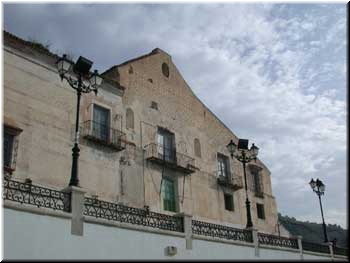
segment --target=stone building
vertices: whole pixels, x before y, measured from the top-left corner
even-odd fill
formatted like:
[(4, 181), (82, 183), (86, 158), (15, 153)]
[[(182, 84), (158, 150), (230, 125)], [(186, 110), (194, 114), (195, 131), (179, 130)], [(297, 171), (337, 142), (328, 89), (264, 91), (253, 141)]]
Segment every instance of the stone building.
[[(148, 206), (150, 210), (172, 215), (178, 213), (191, 214), (193, 218), (219, 224), (244, 228), (246, 223), (245, 195), (242, 164), (230, 157), (226, 146), (231, 139), (237, 144), (238, 137), (227, 127), (197, 98), (172, 61), (171, 56), (157, 47), (148, 54), (114, 66), (102, 73), (104, 81), (97, 95), (91, 93), (82, 95), (80, 111), (80, 135), (79, 184), (90, 195), (100, 199), (136, 207)], [(40, 45), (23, 40), (5, 31), (3, 52), (4, 66), (3, 118), (4, 130), (4, 175), (20, 181), (30, 180), (39, 185), (63, 189), (68, 185), (72, 161), (71, 150), (73, 143), (76, 106), (76, 92), (64, 81), (60, 81), (55, 64), (59, 57)], [(247, 177), (253, 224), (259, 231), (276, 234), (277, 214), (276, 202), (272, 193), (270, 171), (259, 159), (248, 164)]]

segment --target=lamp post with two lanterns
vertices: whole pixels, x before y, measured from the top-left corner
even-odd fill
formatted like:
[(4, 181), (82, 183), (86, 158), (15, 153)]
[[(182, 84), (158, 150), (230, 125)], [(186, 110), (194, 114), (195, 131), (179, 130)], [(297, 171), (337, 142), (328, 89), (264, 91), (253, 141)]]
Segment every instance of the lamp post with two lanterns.
[(321, 213), (323, 224), (324, 238), (324, 242), (328, 242), (327, 232), (326, 231), (326, 227), (323, 214), (322, 204), (321, 199), (321, 195), (324, 195), (325, 190), (325, 186), (322, 181), (317, 178), (315, 182), (313, 179), (313, 177), (309, 183), (312, 189), (318, 196), (320, 205)]
[(79, 186), (78, 171), (78, 162), (79, 154), (80, 150), (78, 145), (79, 141), (79, 121), (80, 103), (81, 93), (90, 93), (92, 90), (97, 95), (98, 88), (102, 83), (102, 79), (99, 75), (97, 70), (90, 74), (90, 69), (93, 63), (93, 62), (81, 56), (78, 59), (76, 63), (74, 63), (68, 59), (64, 53), (63, 57), (58, 60), (56, 64), (57, 64), (58, 73), (62, 82), (64, 78), (68, 83), (77, 93), (77, 108), (76, 115), (75, 132), (74, 145), (72, 149), (72, 161), (71, 176), (69, 186)]
[(228, 151), (229, 151), (232, 158), (234, 157), (243, 164), (244, 176), (245, 185), (246, 199), (246, 203), (247, 221), (246, 228), (250, 228), (253, 227), (252, 219), (251, 217), (250, 202), (248, 196), (247, 182), (246, 175), (246, 163), (248, 163), (253, 160), (257, 161), (256, 160), (258, 153), (259, 149), (260, 148), (256, 147), (253, 143), (250, 149), (248, 149), (248, 140), (244, 139), (239, 139), (238, 142), (238, 146), (234, 143), (232, 139), (231, 140), (227, 146)]

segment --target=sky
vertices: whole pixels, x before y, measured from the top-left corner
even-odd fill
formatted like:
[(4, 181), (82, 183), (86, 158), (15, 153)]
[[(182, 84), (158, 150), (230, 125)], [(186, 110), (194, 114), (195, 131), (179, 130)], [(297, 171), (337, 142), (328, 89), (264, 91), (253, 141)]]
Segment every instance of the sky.
[(347, 143), (346, 139), (347, 105), (346, 73), (347, 69), (346, 52), (346, 3), (322, 3), (280, 3), (241, 4), (237, 3), (192, 3), (160, 3), (149, 4), (115, 3), (95, 4), (3, 3), (3, 29), (27, 40), (35, 40), (49, 45), (51, 51), (60, 55), (64, 53), (72, 54), (76, 58), (81, 55), (94, 61), (93, 68), (103, 72), (112, 66), (145, 54), (158, 47), (170, 54), (174, 63), (196, 95), (215, 114), (240, 138), (248, 139), (260, 148), (259, 157), (271, 171), (272, 189), (277, 202), (278, 210), (281, 214), (312, 222), (322, 222), (318, 198), (308, 184), (311, 178), (319, 178), (326, 184), (326, 191), (322, 199), (326, 224), (339, 224), (347, 229)]

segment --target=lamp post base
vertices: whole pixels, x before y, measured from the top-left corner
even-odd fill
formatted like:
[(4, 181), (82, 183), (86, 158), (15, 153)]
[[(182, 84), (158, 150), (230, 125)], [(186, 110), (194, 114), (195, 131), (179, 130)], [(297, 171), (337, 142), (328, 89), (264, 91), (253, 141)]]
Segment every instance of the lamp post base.
[(247, 216), (247, 223), (246, 228), (250, 228), (254, 226), (253, 225), (251, 217), (250, 205), (250, 201), (247, 199), (246, 198), (246, 202)]
[(80, 150), (77, 143), (75, 143), (73, 148), (72, 149), (72, 163), (71, 176), (69, 184), (69, 186), (74, 186), (79, 187), (78, 172), (78, 162), (79, 154)]

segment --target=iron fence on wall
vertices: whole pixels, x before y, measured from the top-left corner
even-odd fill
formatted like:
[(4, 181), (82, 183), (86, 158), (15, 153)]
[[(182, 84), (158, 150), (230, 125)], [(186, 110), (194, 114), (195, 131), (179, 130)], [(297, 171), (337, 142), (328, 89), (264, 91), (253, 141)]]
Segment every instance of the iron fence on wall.
[(157, 228), (160, 229), (173, 231), (180, 232), (184, 232), (183, 221), (182, 217), (173, 216), (149, 211), (146, 207), (145, 209), (131, 207), (123, 205), (99, 200), (95, 198), (89, 198), (85, 197), (84, 210), (84, 215), (92, 216), (97, 218), (101, 218), (109, 220), (134, 224)]
[(240, 229), (235, 228), (226, 226), (209, 223), (196, 220), (192, 220), (192, 232), (195, 234), (222, 238), (230, 240), (236, 240), (253, 243), (252, 235), (252, 232), (248, 230)]
[(3, 199), (25, 204), (33, 205), (39, 207), (50, 208), (54, 210), (59, 210), (67, 212), (70, 212), (70, 194), (55, 190), (39, 186), (34, 185), (30, 183), (24, 183), (4, 178), (3, 183)]
[(285, 247), (289, 248), (298, 249), (298, 242), (296, 238), (292, 238), (282, 237), (274, 235), (266, 234), (262, 233), (258, 233), (258, 238), (259, 244), (270, 245), (274, 246)]

